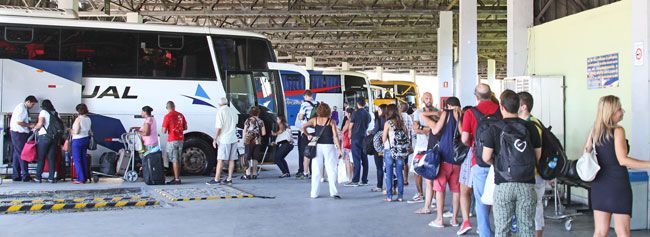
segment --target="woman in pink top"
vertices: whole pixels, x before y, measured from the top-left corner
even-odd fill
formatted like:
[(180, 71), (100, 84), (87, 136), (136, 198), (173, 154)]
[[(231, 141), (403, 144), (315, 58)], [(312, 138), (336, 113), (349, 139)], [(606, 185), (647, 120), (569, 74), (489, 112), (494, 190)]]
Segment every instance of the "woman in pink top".
[(144, 106), (142, 109), (141, 116), (145, 119), (142, 127), (138, 131), (139, 135), (141, 136), (143, 141), (143, 145), (146, 146), (147, 150), (151, 150), (154, 147), (159, 145), (158, 140), (157, 125), (155, 119), (151, 115), (153, 109), (149, 106)]

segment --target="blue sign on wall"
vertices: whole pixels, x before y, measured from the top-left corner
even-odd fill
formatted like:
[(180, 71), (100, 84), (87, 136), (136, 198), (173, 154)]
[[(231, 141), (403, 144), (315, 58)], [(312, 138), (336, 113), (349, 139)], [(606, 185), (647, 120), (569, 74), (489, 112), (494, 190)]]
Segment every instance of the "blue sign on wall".
[(619, 53), (612, 53), (614, 54), (600, 55), (602, 56), (591, 57), (587, 59), (587, 83), (588, 89), (595, 89), (611, 87), (619, 87)]

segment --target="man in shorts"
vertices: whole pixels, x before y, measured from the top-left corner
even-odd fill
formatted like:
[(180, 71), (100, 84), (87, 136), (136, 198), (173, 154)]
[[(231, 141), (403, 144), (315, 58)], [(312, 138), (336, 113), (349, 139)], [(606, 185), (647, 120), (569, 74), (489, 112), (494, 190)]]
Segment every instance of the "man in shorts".
[(187, 130), (187, 123), (183, 114), (180, 113), (175, 110), (175, 105), (173, 101), (168, 101), (166, 105), (166, 109), (168, 110), (168, 114), (164, 118), (162, 126), (162, 132), (168, 134), (166, 149), (166, 153), (169, 160), (173, 165), (174, 179), (165, 183), (168, 184), (174, 185), (177, 184), (181, 184), (180, 175), (180, 169), (179, 160), (181, 156), (183, 147), (184, 135), (184, 131)]
[(234, 172), (235, 165), (235, 161), (238, 157), (237, 152), (237, 132), (236, 127), (238, 120), (237, 111), (231, 107), (228, 106), (228, 102), (226, 98), (221, 98), (220, 106), (217, 113), (215, 126), (216, 128), (216, 134), (213, 143), (213, 147), (217, 149), (217, 165), (215, 177), (207, 182), (207, 185), (222, 184), (221, 178), (220, 178), (224, 163), (224, 161), (228, 161), (228, 176), (224, 183), (227, 184), (232, 184), (232, 176)]

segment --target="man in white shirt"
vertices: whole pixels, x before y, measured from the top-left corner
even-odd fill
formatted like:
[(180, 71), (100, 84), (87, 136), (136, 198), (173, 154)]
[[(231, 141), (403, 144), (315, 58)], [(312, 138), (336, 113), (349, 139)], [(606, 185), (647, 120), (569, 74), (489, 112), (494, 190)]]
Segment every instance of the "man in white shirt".
[(213, 143), (213, 147), (217, 149), (217, 165), (215, 177), (205, 184), (211, 185), (218, 184), (222, 184), (221, 178), (220, 178), (224, 163), (224, 161), (228, 161), (228, 177), (223, 183), (228, 184), (232, 184), (232, 176), (234, 172), (235, 165), (235, 161), (238, 157), (237, 152), (237, 140), (238, 142), (237, 134), (238, 112), (234, 109), (228, 106), (228, 100), (225, 98), (221, 98), (220, 106), (216, 118), (216, 134)]
[[(422, 151), (426, 151), (428, 143), (430, 132), (430, 128), (420, 121), (420, 113), (425, 112), (438, 111), (432, 106), (433, 100), (431, 93), (425, 92), (422, 97), (422, 103), (424, 107), (415, 111), (413, 119), (413, 130), (416, 135), (416, 139), (414, 151), (415, 154)], [(416, 182), (416, 188), (418, 193), (413, 197), (413, 201), (418, 202), (424, 202), (425, 200), (424, 193), (422, 185), (423, 181), (421, 176), (414, 174), (415, 184)], [(428, 214), (431, 212), (430, 207), (425, 205), (425, 207), (415, 212), (421, 214)], [(430, 197), (426, 197), (427, 201), (432, 200), (432, 194)]]
[(13, 149), (12, 162), (13, 171), (12, 175), (13, 181), (19, 181), (28, 182), (31, 180), (28, 172), (28, 165), (25, 161), (21, 160), (21, 154), (24, 146), (29, 136), (30, 130), (34, 127), (34, 123), (30, 123), (29, 118), (29, 109), (33, 108), (38, 101), (34, 96), (30, 95), (25, 99), (23, 103), (18, 104), (13, 111), (10, 121), (10, 132)]
[[(317, 106), (317, 103), (313, 102), (313, 93), (309, 90), (305, 90), (304, 97), (304, 101), (301, 105), (299, 112), (296, 117), (295, 125), (297, 128), (301, 128), (303, 124), (307, 122), (310, 118), (311, 113), (313, 109)], [(304, 158), (304, 151), (305, 147), (308, 143), (306, 134), (298, 133), (299, 168), (295, 178), (302, 179), (309, 177), (310, 165), (310, 160)], [(314, 132), (313, 128), (308, 128), (307, 131), (309, 134)]]

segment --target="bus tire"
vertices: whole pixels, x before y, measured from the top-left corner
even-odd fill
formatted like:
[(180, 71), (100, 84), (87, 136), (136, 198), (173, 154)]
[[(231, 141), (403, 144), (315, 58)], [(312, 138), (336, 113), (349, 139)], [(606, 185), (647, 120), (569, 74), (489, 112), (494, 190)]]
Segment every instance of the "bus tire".
[(184, 143), (183, 148), (183, 152), (181, 162), (181, 172), (185, 175), (208, 175), (211, 170), (215, 165), (216, 158), (215, 155), (214, 150), (209, 142), (204, 140), (197, 137), (189, 137)]

